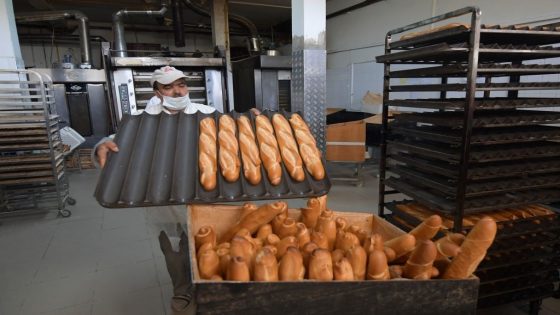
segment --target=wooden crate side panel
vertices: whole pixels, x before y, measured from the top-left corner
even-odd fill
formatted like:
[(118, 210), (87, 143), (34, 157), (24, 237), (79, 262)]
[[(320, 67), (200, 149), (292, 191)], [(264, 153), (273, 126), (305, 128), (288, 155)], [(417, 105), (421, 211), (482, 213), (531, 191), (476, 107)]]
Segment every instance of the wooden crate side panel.
[(266, 283), (238, 283), (232, 282), (210, 283), (198, 283), (196, 290), (196, 314), (203, 314), (357, 314), (392, 314), (475, 314), (478, 289), (478, 278), (467, 280), (427, 280), (423, 281), (397, 280), (378, 282), (374, 281), (326, 282), (320, 283), (311, 281)]

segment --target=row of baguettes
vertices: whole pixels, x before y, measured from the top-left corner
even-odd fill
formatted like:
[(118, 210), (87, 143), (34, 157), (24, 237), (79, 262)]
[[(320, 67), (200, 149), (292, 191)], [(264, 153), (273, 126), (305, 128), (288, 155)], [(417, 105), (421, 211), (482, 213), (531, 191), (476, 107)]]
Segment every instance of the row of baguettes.
[(216, 187), (217, 181), (218, 164), (221, 173), (227, 182), (236, 182), (239, 178), (242, 164), (244, 178), (254, 186), (262, 180), (261, 163), (264, 167), (269, 180), (273, 185), (279, 185), (282, 176), (281, 163), (283, 163), (293, 180), (300, 182), (305, 179), (304, 166), (315, 180), (322, 180), (325, 176), (324, 166), (321, 159), (321, 154), (307, 125), (300, 115), (292, 114), (289, 121), (283, 115), (275, 113), (270, 120), (266, 115), (258, 115), (255, 120), (256, 136), (248, 117), (240, 116), (237, 120), (226, 114), (220, 116), (217, 127), (213, 117), (208, 117), (200, 121), (199, 136), (199, 157), (198, 162), (200, 173), (200, 182), (203, 188), (208, 191), (212, 190)]
[[(530, 218), (537, 216), (544, 216), (554, 214), (554, 212), (547, 208), (538, 204), (534, 204), (521, 207), (511, 208), (500, 210), (496, 210), (474, 214), (465, 215), (463, 219), (463, 227), (470, 227), (476, 224), (482, 217), (487, 216), (491, 217), (498, 223), (507, 221)], [(408, 203), (406, 204), (398, 204), (396, 207), (400, 210), (416, 217), (420, 220), (424, 220), (428, 217), (434, 214), (434, 211), (418, 203)], [(447, 229), (451, 229), (453, 226), (453, 221), (444, 217), (442, 225)]]

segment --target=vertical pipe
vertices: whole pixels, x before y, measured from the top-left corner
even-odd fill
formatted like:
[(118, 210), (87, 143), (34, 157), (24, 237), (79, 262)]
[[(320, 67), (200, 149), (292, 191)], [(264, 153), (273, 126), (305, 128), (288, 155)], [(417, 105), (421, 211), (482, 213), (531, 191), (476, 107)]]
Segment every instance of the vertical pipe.
[(480, 20), (481, 12), (479, 8), (475, 8), (472, 14), (471, 21), (471, 29), (469, 43), (468, 71), (467, 76), (467, 90), (464, 110), (463, 129), (460, 166), (456, 198), (456, 210), (453, 229), (456, 233), (462, 231), (462, 223), (464, 212), (465, 197), (470, 156), (472, 130), (473, 124), (473, 119), (475, 108), (476, 82), (478, 69), (480, 38)]
[(182, 2), (179, 0), (171, 0), (172, 7), (173, 19), (173, 25), (175, 44), (176, 47), (184, 47), (185, 43), (183, 17), (183, 13)]
[(80, 68), (91, 68), (91, 56), (90, 37), (88, 23), (88, 18), (83, 15), (78, 17), (79, 25), (81, 56), (81, 63)]

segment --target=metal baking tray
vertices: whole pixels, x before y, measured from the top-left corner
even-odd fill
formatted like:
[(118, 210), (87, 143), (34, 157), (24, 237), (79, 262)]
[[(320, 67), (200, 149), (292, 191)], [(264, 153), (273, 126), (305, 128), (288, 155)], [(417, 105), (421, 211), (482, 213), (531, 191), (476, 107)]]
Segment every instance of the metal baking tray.
[[(555, 90), (560, 89), (560, 82), (525, 82), (523, 83), (484, 83), (476, 84), (476, 91), (507, 91), (530, 90)], [(467, 91), (468, 85), (466, 84), (458, 83), (456, 84), (431, 84), (409, 85), (392, 85), (388, 88), (390, 92), (404, 92), (417, 91), (421, 92), (440, 91)]]
[[(466, 199), (464, 205), (464, 213), (476, 213), (491, 210), (503, 209), (535, 203), (544, 203), (560, 201), (560, 189), (556, 188), (546, 188), (544, 189), (510, 192), (499, 195), (486, 196)], [(395, 189), (438, 212), (450, 215), (454, 214), (456, 210), (456, 203), (454, 198), (445, 197), (428, 185), (419, 185), (406, 180), (393, 177), (384, 180), (386, 185)]]
[(481, 283), (479, 290), (479, 298), (487, 298), (529, 288), (543, 284), (556, 282), (560, 280), (558, 270), (545, 270), (532, 273), (533, 274), (526, 275), (491, 283)]
[[(377, 63), (384, 63), (439, 64), (444, 63), (455, 64), (460, 64), (468, 62), (469, 50), (469, 45), (466, 43), (449, 44), (444, 42), (403, 51), (394, 52), (376, 57)], [(479, 62), (484, 63), (492, 63), (517, 61), (548, 58), (560, 57), (560, 49), (548, 46), (537, 46), (521, 44), (517, 45), (507, 44), (496, 44), (480, 44), (479, 49)]]
[[(560, 42), (560, 33), (557, 28), (544, 26), (526, 27), (521, 28), (515, 25), (511, 26), (481, 25), (480, 36), (480, 43), (487, 43), (518, 44), (541, 45), (551, 44)], [(424, 46), (440, 42), (454, 43), (468, 41), (470, 34), (470, 29), (462, 24), (452, 28), (426, 34), (403, 40), (399, 40), (389, 43), (389, 49), (405, 49)]]
[[(522, 176), (526, 177), (538, 174), (543, 174), (556, 173), (560, 172), (560, 159), (556, 158), (545, 158), (543, 159), (533, 159), (525, 161), (500, 162), (475, 165), (471, 165), (468, 170), (467, 179), (472, 180), (484, 180), (507, 177)], [(451, 179), (458, 179), (458, 163), (447, 163), (427, 158), (407, 154), (400, 152), (389, 156), (389, 158), (403, 164), (409, 165), (415, 168), (430, 173), (436, 174), (447, 177)]]
[[(556, 127), (538, 125), (534, 126), (505, 127), (474, 129), (471, 138), (471, 144), (490, 145), (497, 144), (556, 140), (560, 139), (560, 128)], [(460, 130), (443, 127), (433, 126), (419, 126), (399, 124), (392, 124), (390, 128), (390, 132), (406, 136), (411, 136), (423, 139), (451, 144), (460, 145), (462, 142), (462, 134)]]
[[(474, 101), (474, 109), (509, 109), (522, 108), (545, 107), (555, 107), (560, 106), (560, 98), (479, 98)], [(389, 100), (385, 102), (387, 106), (393, 106), (419, 108), (428, 108), (444, 110), (446, 109), (453, 110), (465, 110), (466, 100), (458, 98), (456, 99), (401, 99)]]
[[(471, 148), (469, 162), (483, 163), (503, 161), (509, 161), (531, 159), (552, 157), (556, 157), (560, 156), (560, 143), (548, 141), (538, 141), (540, 142), (517, 143), (502, 144), (489, 146), (476, 146)], [(397, 151), (416, 154), (422, 157), (426, 157), (457, 164), (460, 160), (460, 152), (457, 147), (440, 143), (428, 141), (423, 141), (407, 138), (401, 138), (403, 139), (387, 140), (388, 149), (391, 154)]]
[[(474, 197), (526, 190), (531, 190), (550, 187), (560, 187), (560, 174), (548, 174), (534, 175), (529, 178), (522, 177), (472, 182), (467, 183), (465, 194), (466, 198)], [(446, 177), (427, 173), (402, 165), (398, 165), (387, 168), (393, 173), (397, 174), (402, 178), (412, 183), (420, 185), (428, 185), (433, 189), (438, 191), (450, 197), (456, 196), (457, 188), (457, 181)]]
[[(491, 110), (482, 112), (475, 112), (472, 123), (474, 128), (485, 127), (499, 127), (529, 125), (544, 124), (552, 124), (560, 122), (560, 112), (529, 110)], [(463, 124), (464, 112), (428, 112), (426, 113), (404, 113), (395, 116), (395, 121), (400, 122), (400, 121), (425, 123), (456, 128), (460, 128)]]
[[(251, 185), (245, 178), (241, 167), (239, 180), (230, 184), (222, 177), (219, 164), (217, 173), (218, 181), (215, 190), (205, 191), (200, 184), (198, 168), (198, 146), (199, 122), (206, 117), (213, 117), (219, 130), (218, 120), (222, 113), (204, 114), (199, 112), (195, 114), (185, 114), (169, 115), (164, 113), (157, 115), (142, 114), (135, 116), (125, 116), (114, 141), (119, 147), (118, 154), (111, 154), (98, 180), (95, 197), (102, 206), (110, 208), (156, 206), (192, 203), (202, 203), (299, 198), (324, 195), (329, 191), (331, 185), (327, 173), (323, 180), (318, 181), (312, 178), (304, 167), (305, 179), (301, 182), (292, 181), (282, 162), (282, 180), (276, 187), (269, 182), (266, 171), (261, 164), (262, 181), (256, 185)], [(251, 113), (229, 113), (235, 119), (242, 115), (249, 117), (253, 127), (255, 116)], [(275, 112), (264, 111), (263, 115), (272, 116)], [(282, 112), (288, 120), (292, 113)]]
[[(560, 73), (560, 66), (552, 64), (481, 64), (478, 68), (477, 72), (480, 77), (496, 77), (520, 75), (534, 75), (553, 74)], [(389, 76), (392, 78), (396, 78), (439, 77), (466, 77), (468, 70), (468, 65), (456, 64), (451, 65), (422, 67), (411, 69), (390, 71)]]

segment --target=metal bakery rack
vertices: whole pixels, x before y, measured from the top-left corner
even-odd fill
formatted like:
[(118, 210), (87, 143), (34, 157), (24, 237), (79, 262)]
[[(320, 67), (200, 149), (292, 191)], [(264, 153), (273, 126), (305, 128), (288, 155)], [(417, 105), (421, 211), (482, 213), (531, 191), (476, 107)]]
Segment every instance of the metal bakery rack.
[[(481, 280), (478, 305), (484, 307), (529, 300), (532, 312), (537, 312), (543, 298), (559, 295), (558, 290), (560, 258), (560, 229), (558, 211), (541, 205), (560, 200), (560, 123), (560, 67), (552, 58), (560, 57), (560, 26), (550, 25), (533, 27), (480, 25), (481, 11), (475, 7), (468, 7), (392, 30), (386, 34), (385, 54), (377, 57), (378, 62), (384, 63), (384, 79), (379, 198), (379, 214), (405, 230), (417, 225), (422, 212), (401, 211), (409, 206), (423, 207), (425, 213), (438, 213), (450, 222), (449, 230), (464, 232), (471, 228), (464, 221), (484, 215), (498, 216), (499, 231), (496, 241), (475, 273)], [(398, 38), (402, 33), (465, 16), (470, 17), (470, 24), (454, 24)], [(402, 193), (415, 201), (386, 202), (387, 195)], [(390, 124), (388, 111), (396, 108), (407, 113), (396, 115)], [(532, 206), (541, 207), (539, 211), (532, 211)]]
[(55, 102), (51, 80), (48, 76), (27, 70), (0, 70), (0, 215), (16, 215), (48, 210), (55, 210), (63, 217), (71, 216), (71, 212), (65, 208), (66, 204), (74, 204), (75, 200), (69, 197), (69, 186), (64, 164), (63, 146), (59, 130), (59, 119), (55, 109)]

